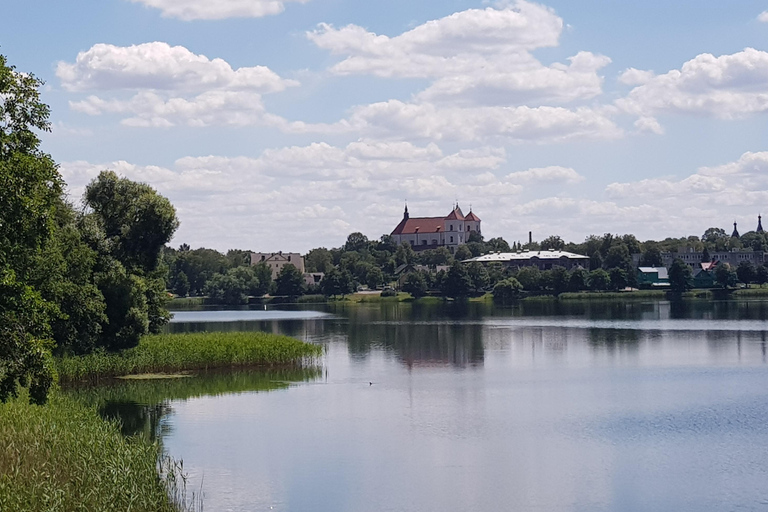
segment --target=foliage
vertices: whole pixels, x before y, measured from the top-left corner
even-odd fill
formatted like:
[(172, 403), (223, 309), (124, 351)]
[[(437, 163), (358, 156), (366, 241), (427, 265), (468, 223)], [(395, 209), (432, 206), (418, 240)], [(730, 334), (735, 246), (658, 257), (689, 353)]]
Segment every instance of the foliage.
[(610, 275), (605, 270), (601, 269), (597, 269), (589, 272), (589, 286), (591, 290), (599, 291), (608, 290), (611, 284)]
[(352, 279), (348, 272), (339, 270), (335, 268), (331, 268), (324, 276), (320, 283), (320, 287), (324, 296), (339, 296), (354, 292), (354, 287)]
[(676, 258), (673, 262), (669, 270), (669, 276), (670, 288), (675, 292), (683, 292), (692, 288), (693, 280), (693, 276), (691, 268), (685, 262), (678, 258)]
[(308, 272), (318, 272), (327, 273), (333, 266), (333, 260), (330, 252), (325, 248), (317, 248), (309, 251), (305, 257), (305, 267)]
[(728, 263), (723, 263), (715, 266), (715, 283), (722, 288), (736, 287), (738, 281), (738, 277), (736, 272)]
[(493, 302), (502, 305), (509, 305), (518, 297), (523, 288), (520, 282), (514, 278), (508, 278), (496, 284), (493, 289)]
[(560, 251), (564, 249), (566, 244), (565, 243), (560, 236), (552, 235), (542, 241), (540, 245), (542, 250)]
[(739, 280), (743, 283), (748, 284), (756, 280), (757, 274), (757, 270), (755, 266), (752, 262), (748, 261), (743, 261), (739, 263), (736, 269), (737, 276)]
[(419, 272), (411, 272), (406, 277), (401, 290), (410, 294), (415, 298), (419, 298), (426, 295), (428, 288), (427, 281), (423, 273)]
[(487, 269), (482, 263), (476, 262), (471, 262), (466, 266), (468, 277), (469, 275), (472, 290), (477, 293), (482, 291), (489, 286), (489, 275)]
[(520, 269), (517, 274), (516, 278), (526, 291), (536, 291), (540, 289), (541, 285), (541, 272), (537, 267), (531, 266), (527, 266)]
[(441, 290), (444, 296), (454, 298), (464, 298), (469, 295), (472, 285), (471, 279), (464, 264), (457, 261), (450, 268), (441, 285)]
[(293, 264), (285, 264), (280, 270), (275, 281), (275, 293), (279, 296), (298, 297), (302, 294), (304, 283), (303, 275)]
[(305, 343), (290, 337), (261, 332), (205, 333), (149, 335), (142, 338), (139, 345), (131, 349), (118, 353), (95, 352), (89, 355), (58, 358), (56, 364), (60, 380), (64, 382), (97, 382), (101, 379), (124, 375), (148, 373), (171, 372), (249, 365), (278, 366), (300, 366), (322, 354), (322, 347)]
[(657, 243), (650, 241), (646, 243), (639, 262), (639, 266), (646, 267), (659, 267), (663, 266), (660, 247)]
[(118, 423), (102, 420), (94, 409), (85, 406), (72, 399), (56, 393), (45, 407), (38, 407), (15, 401), (0, 405), (0, 510), (40, 510), (53, 511), (76, 510), (121, 510), (170, 512), (182, 509), (183, 503), (172, 503), (168, 496), (175, 482), (180, 481), (179, 468), (165, 459), (163, 465), (164, 479), (157, 478), (158, 447), (143, 440), (122, 437)]
[(219, 304), (234, 305), (248, 304), (249, 290), (249, 286), (243, 279), (236, 276), (229, 272), (226, 274), (215, 274), (205, 285), (204, 292), (212, 302)]

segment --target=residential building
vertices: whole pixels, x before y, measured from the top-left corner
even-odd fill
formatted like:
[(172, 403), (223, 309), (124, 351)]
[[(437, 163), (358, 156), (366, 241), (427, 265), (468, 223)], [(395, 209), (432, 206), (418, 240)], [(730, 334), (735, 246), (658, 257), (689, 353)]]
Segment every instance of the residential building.
[(405, 208), (403, 218), (391, 234), (394, 240), (398, 245), (404, 242), (409, 244), (417, 251), (447, 247), (451, 253), (455, 253), (456, 249), (467, 242), (472, 232), (481, 233), (481, 219), (471, 211), (465, 216), (457, 203), (446, 217), (410, 217), (407, 206)]
[(305, 267), (303, 257), (298, 253), (285, 253), (281, 252), (271, 253), (261, 253), (251, 252), (251, 265), (256, 265), (260, 263), (264, 263), (272, 270), (272, 279), (274, 280), (285, 265), (290, 264), (297, 268), (303, 275), (305, 272)]
[[(714, 251), (710, 253), (708, 261), (713, 261), (727, 263), (732, 266), (736, 267), (743, 261), (752, 262), (755, 266), (764, 264), (767, 260), (765, 251), (754, 251), (750, 249), (733, 249), (729, 251)], [(691, 267), (696, 272), (700, 269), (699, 264), (703, 261), (705, 254), (691, 249), (683, 250), (676, 252), (661, 252), (662, 265), (669, 269), (675, 259), (680, 259)], [(639, 264), (641, 254), (633, 254), (633, 258), (635, 265)]]
[(576, 267), (589, 268), (589, 257), (564, 251), (530, 251), (526, 250), (519, 252), (512, 252), (508, 253), (496, 252), (465, 260), (464, 263), (477, 262), (485, 264), (496, 263), (500, 263), (506, 267), (514, 267), (518, 268), (526, 266), (534, 266), (542, 270), (548, 270), (555, 266), (560, 266), (569, 270)]
[(667, 267), (638, 267), (638, 287), (643, 288), (661, 288), (670, 286), (668, 271)]

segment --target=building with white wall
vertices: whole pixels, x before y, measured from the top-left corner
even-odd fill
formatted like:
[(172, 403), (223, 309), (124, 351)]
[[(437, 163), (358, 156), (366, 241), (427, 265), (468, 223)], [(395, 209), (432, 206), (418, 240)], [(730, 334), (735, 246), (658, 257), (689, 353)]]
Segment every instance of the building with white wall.
[(261, 253), (251, 252), (251, 265), (256, 265), (260, 263), (265, 263), (272, 271), (272, 279), (274, 280), (285, 265), (290, 264), (297, 268), (303, 275), (305, 272), (305, 267), (303, 257), (298, 253), (286, 253), (282, 252), (270, 253)]
[(457, 203), (449, 214), (444, 217), (410, 217), (407, 206), (405, 208), (403, 218), (391, 234), (394, 240), (398, 245), (404, 242), (410, 244), (416, 251), (446, 247), (454, 254), (459, 245), (466, 244), (472, 231), (481, 233), (481, 220), (471, 211), (465, 216)]

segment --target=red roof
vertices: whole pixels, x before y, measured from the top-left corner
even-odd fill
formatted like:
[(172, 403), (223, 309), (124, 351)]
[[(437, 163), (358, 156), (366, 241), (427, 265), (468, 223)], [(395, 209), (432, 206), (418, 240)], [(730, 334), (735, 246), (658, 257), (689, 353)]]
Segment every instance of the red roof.
[(461, 221), (465, 220), (465, 218), (460, 208), (458, 206), (443, 220), (456, 220)]
[(428, 233), (435, 233), (443, 231), (443, 222), (445, 219), (441, 217), (430, 217), (426, 218), (415, 218), (403, 219), (393, 231), (390, 235), (414, 234), (418, 232), (419, 234)]
[(477, 217), (471, 210), (470, 212), (464, 219), (464, 220), (469, 221), (480, 221), (479, 217)]

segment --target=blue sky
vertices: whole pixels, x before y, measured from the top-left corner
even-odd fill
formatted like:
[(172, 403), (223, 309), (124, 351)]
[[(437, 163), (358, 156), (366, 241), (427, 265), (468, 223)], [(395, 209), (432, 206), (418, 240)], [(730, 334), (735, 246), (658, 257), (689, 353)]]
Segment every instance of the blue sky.
[(43, 135), (44, 147), (59, 164), (74, 199), (102, 168), (152, 185), (174, 202), (182, 223), (173, 244), (272, 251), (341, 245), (352, 230), (377, 238), (397, 225), (406, 199), (412, 216), (445, 215), (455, 200), (481, 217), (485, 236), (521, 241), (531, 229), (538, 240), (554, 233), (577, 242), (590, 234), (633, 232), (642, 239), (701, 234), (709, 226), (751, 228), (768, 208), (768, 1), (713, 2), (626, 2), (601, 0), (533, 2), (422, 1), (354, 2), (343, 0), (101, 0), (76, 3), (6, 0), (0, 49), (19, 70), (32, 72), (46, 81), (43, 97), (52, 107), (53, 133)]

